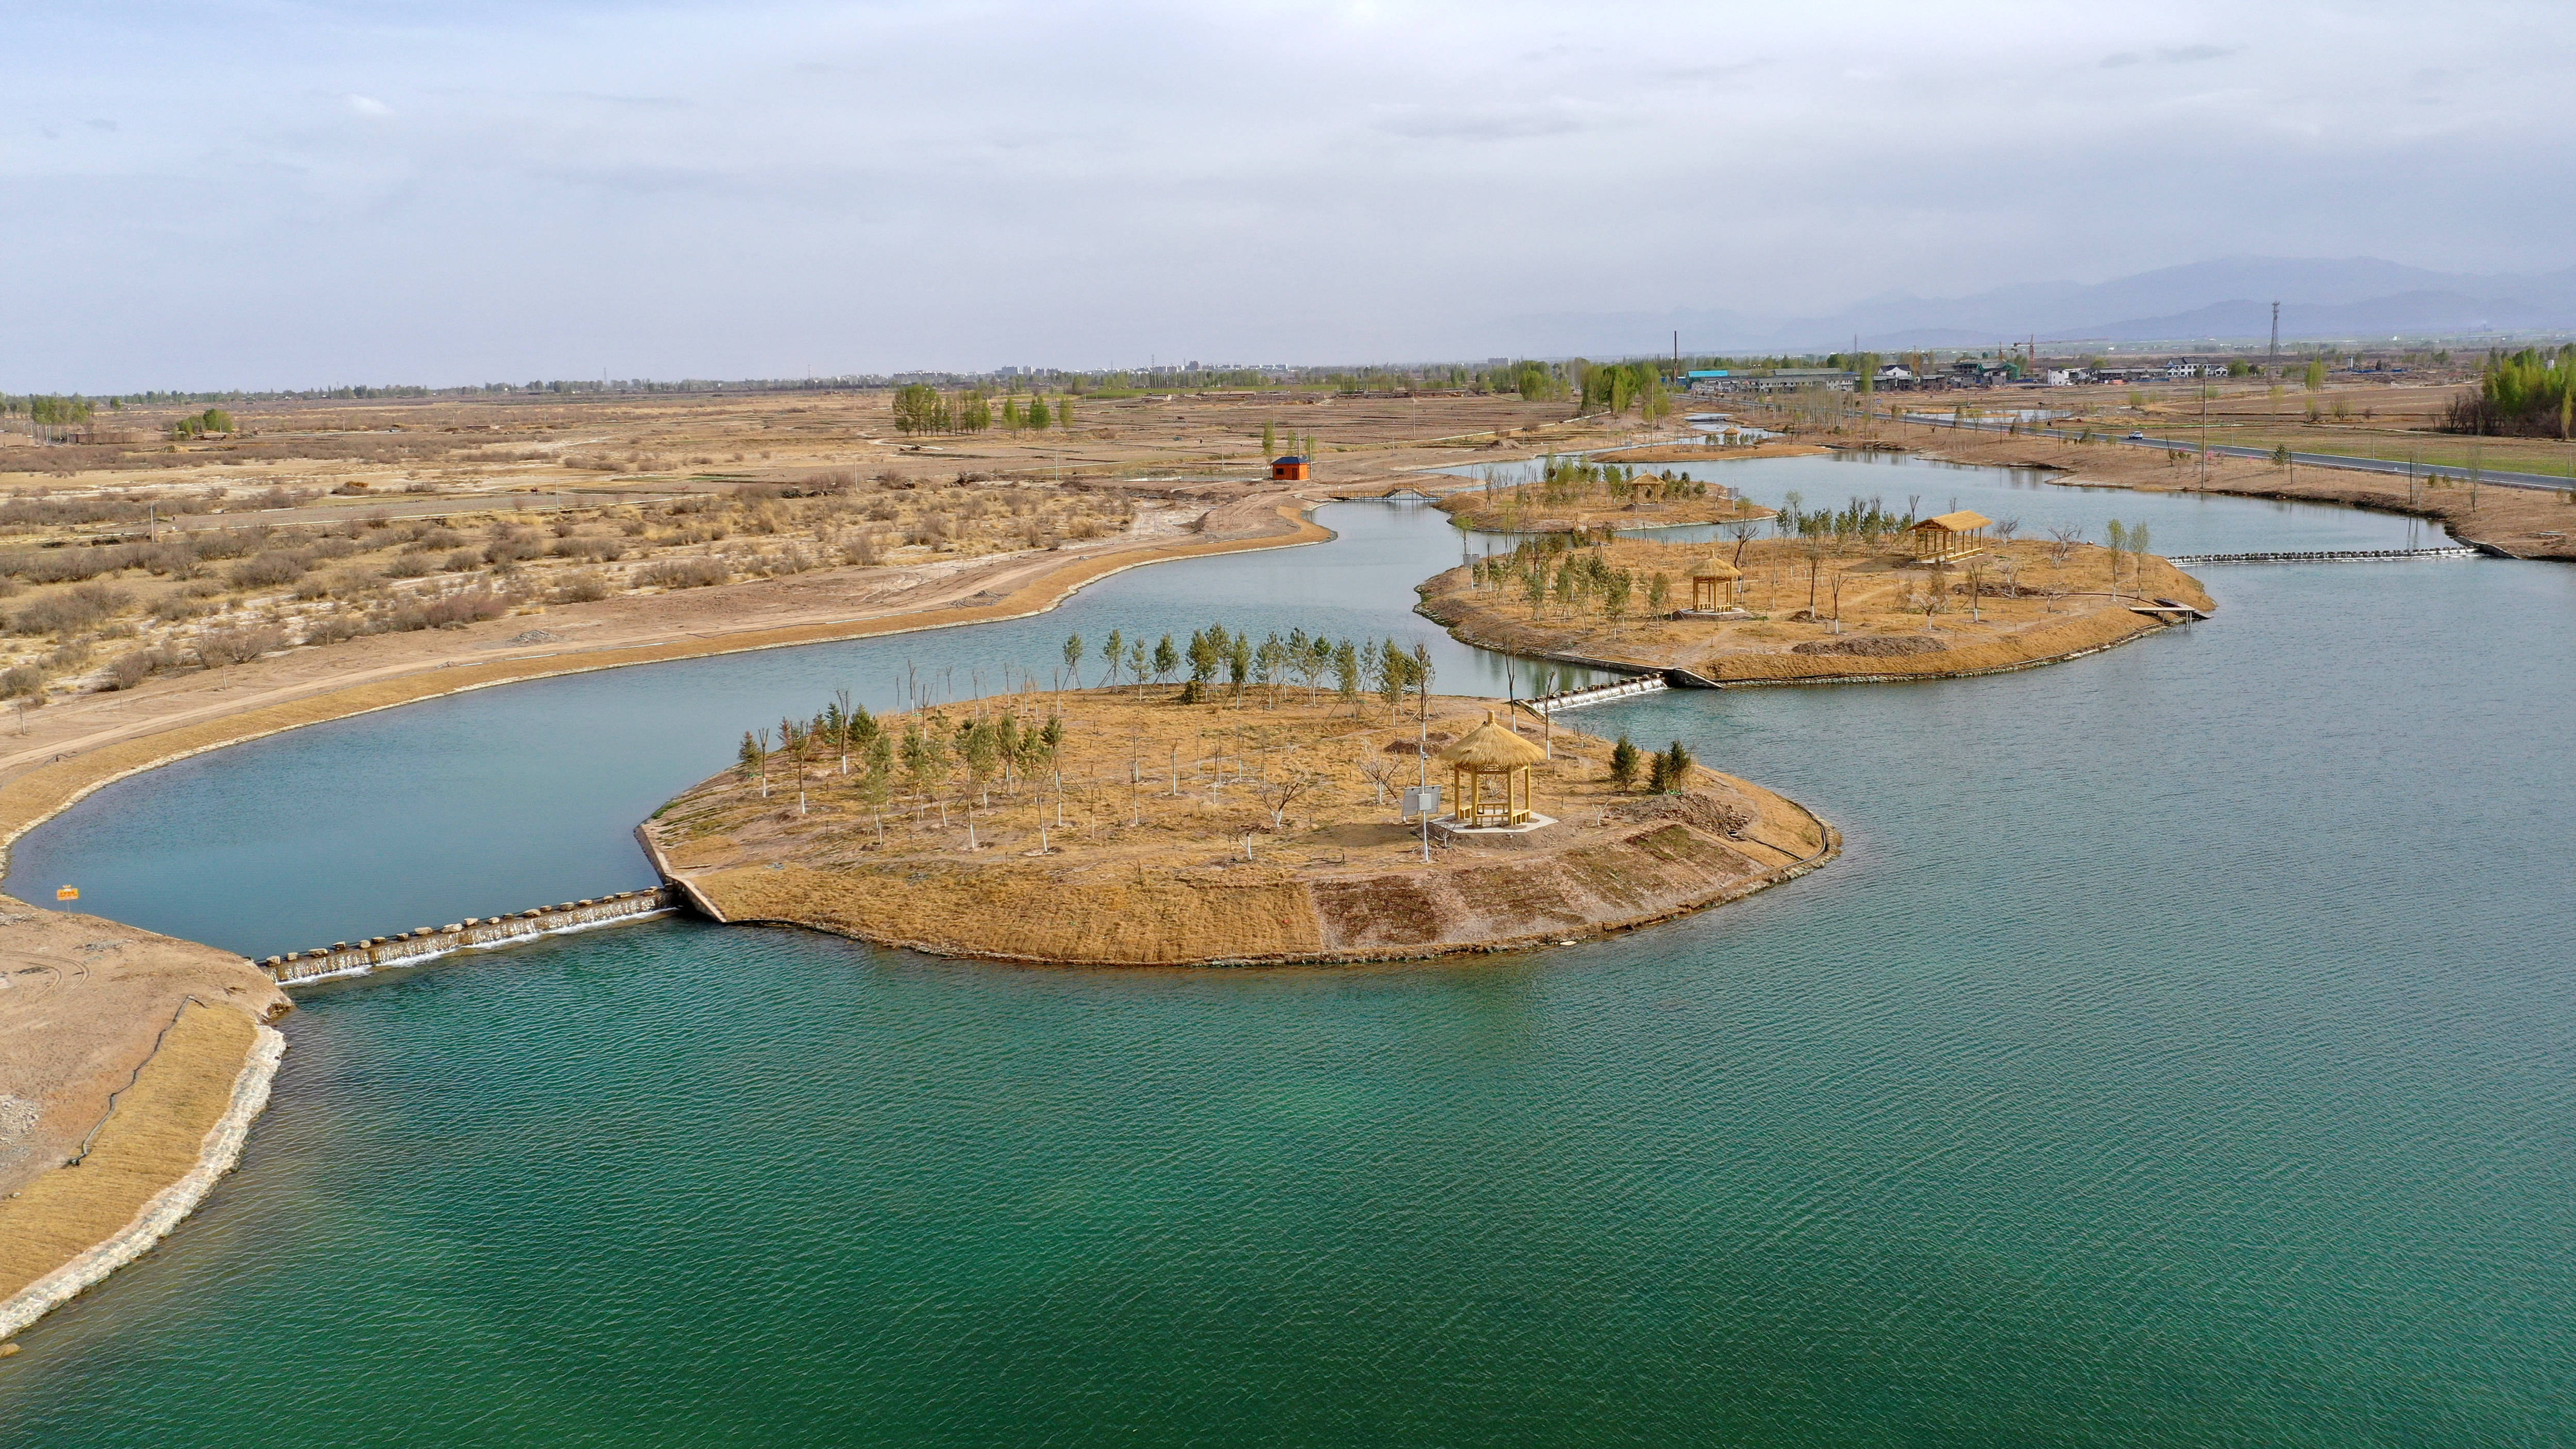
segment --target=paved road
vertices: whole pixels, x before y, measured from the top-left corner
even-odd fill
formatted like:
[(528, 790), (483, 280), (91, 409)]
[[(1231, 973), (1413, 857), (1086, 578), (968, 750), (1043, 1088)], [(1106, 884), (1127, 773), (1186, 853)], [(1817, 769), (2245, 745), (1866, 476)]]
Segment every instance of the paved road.
[[(2382, 473), (2468, 481), (2472, 475), (2469, 468), (2340, 455), (2294, 452), (2291, 456), (2296, 463)], [(2480, 484), (2542, 490), (2556, 492), (2576, 487), (2576, 480), (2552, 475), (2481, 469), (2475, 475)], [(1997, 432), (2007, 431), (2010, 424), (1979, 419), (1960, 419), (1908, 413), (1905, 421)], [(2150, 437), (2133, 439), (2098, 433), (2095, 437), (2134, 446), (2189, 453), (2199, 448), (2198, 442)], [(2260, 459), (2273, 458), (2271, 450), (2247, 446), (2211, 444), (2211, 454)], [(2052, 438), (2070, 438), (2077, 435), (2063, 430), (2025, 430)]]

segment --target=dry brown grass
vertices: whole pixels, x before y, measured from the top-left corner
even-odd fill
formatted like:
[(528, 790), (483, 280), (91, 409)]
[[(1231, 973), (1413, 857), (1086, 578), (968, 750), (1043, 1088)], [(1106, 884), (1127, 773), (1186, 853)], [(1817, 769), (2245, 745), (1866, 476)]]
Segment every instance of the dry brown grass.
[(122, 1229), (152, 1197), (195, 1167), (209, 1131), (225, 1111), (257, 1028), (247, 1014), (230, 1008), (186, 1006), (157, 1051), (117, 1102), (81, 1165), (46, 1170), (0, 1204), (0, 1298), (5, 1298)]

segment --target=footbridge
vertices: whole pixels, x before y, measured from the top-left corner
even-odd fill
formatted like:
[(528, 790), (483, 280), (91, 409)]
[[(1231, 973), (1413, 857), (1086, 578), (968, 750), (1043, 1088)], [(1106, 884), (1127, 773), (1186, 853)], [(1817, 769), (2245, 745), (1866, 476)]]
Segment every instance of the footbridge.
[(2464, 545), (2421, 549), (2259, 552), (2169, 556), (2167, 561), (2177, 566), (2236, 564), (2355, 562), (2373, 562), (2422, 559), (2456, 559), (2480, 557), (2482, 550)]

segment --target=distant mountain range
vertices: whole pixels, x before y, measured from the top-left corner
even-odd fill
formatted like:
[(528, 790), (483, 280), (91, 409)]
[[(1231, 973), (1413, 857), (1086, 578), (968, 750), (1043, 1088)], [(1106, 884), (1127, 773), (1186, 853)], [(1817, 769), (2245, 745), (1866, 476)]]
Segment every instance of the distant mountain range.
[(2098, 283), (2051, 282), (2020, 284), (1960, 298), (1876, 297), (1828, 315), (1783, 318), (1736, 310), (1677, 308), (1669, 313), (1542, 314), (1508, 319), (1504, 325), (1527, 354), (1629, 355), (1661, 350), (1677, 328), (1685, 352), (1801, 352), (1860, 347), (1877, 351), (1991, 347), (2037, 335), (2043, 345), (2260, 340), (2269, 336), (2272, 300), (2280, 300), (2282, 340), (2364, 341), (2495, 332), (2576, 331), (2576, 268), (2536, 275), (2442, 273), (2372, 258), (2314, 259), (2235, 257), (2172, 267)]

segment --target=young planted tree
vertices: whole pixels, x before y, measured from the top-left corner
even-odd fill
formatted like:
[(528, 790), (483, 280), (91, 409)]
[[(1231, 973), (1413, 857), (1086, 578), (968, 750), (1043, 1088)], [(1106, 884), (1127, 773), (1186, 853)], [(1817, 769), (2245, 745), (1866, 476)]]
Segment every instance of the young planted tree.
[(1147, 647), (1142, 639), (1131, 641), (1127, 663), (1128, 672), (1136, 683), (1137, 697), (1141, 700), (1148, 675), (1149, 657)]
[(1614, 788), (1623, 791), (1632, 788), (1636, 781), (1641, 762), (1641, 753), (1624, 732), (1616, 742), (1609, 758), (1608, 777)]
[(1078, 632), (1068, 636), (1063, 648), (1063, 658), (1073, 689), (1081, 689), (1079, 671), (1085, 655), (1084, 640)]
[(1244, 688), (1253, 679), (1256, 650), (1247, 633), (1236, 633), (1230, 640), (1227, 657), (1228, 672), (1235, 702), (1240, 704)]
[(1154, 682), (1159, 684), (1174, 673), (1180, 665), (1180, 654), (1171, 637), (1167, 634), (1160, 639), (1155, 648), (1152, 661)]
[(1105, 663), (1107, 684), (1113, 687), (1117, 684), (1117, 672), (1124, 658), (1124, 643), (1120, 631), (1113, 629), (1103, 644), (1102, 653)]
[(1311, 771), (1289, 768), (1265, 773), (1256, 783), (1256, 796), (1271, 814), (1274, 831), (1284, 831), (1286, 811), (1295, 801), (1312, 793), (1321, 782), (1321, 777)]
[(746, 783), (759, 782), (763, 799), (767, 797), (766, 768), (768, 749), (767, 731), (745, 731), (738, 752), (738, 765), (741, 776)]
[(994, 722), (987, 720), (968, 723), (963, 732), (962, 753), (972, 789), (984, 807), (989, 808), (988, 782), (1000, 766), (1002, 755), (1001, 741)]
[(1689, 772), (1694, 763), (1693, 756), (1678, 739), (1672, 741), (1663, 756), (1665, 764), (1666, 788), (1677, 791), (1687, 788)]
[(2111, 575), (2111, 595), (2115, 601), (2119, 596), (2121, 556), (2128, 543), (2128, 529), (2120, 520), (2113, 519), (2107, 524), (2108, 546)]
[(1358, 712), (1361, 689), (1361, 670), (1358, 649), (1347, 639), (1334, 646), (1334, 670), (1337, 692), (1342, 701), (1351, 707), (1355, 718)]
[(1397, 710), (1410, 682), (1411, 662), (1391, 638), (1379, 648), (1378, 693), (1388, 709), (1390, 723), (1395, 719)]

